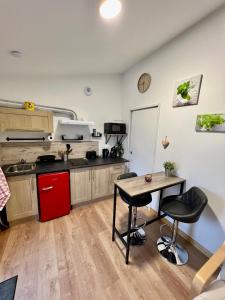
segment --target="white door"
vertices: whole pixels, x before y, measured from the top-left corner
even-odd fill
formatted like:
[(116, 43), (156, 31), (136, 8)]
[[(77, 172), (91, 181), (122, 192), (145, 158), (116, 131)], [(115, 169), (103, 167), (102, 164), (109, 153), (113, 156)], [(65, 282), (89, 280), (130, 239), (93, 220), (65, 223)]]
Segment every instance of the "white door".
[(131, 111), (131, 121), (130, 144), (130, 171), (135, 172), (140, 176), (148, 173), (152, 173), (154, 169), (154, 164), (156, 144), (157, 138), (158, 122), (159, 110), (158, 106), (154, 107), (135, 110)]

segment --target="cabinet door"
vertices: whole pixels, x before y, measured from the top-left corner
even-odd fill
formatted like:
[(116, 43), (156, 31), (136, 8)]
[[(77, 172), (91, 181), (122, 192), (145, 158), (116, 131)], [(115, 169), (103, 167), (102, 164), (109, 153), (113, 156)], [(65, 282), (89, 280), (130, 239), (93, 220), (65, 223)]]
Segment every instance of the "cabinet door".
[(109, 195), (109, 177), (110, 173), (109, 170), (109, 166), (103, 166), (101, 167), (96, 167), (92, 169), (92, 199), (95, 199), (103, 197)]
[(114, 182), (117, 178), (120, 175), (125, 173), (125, 165), (124, 163), (122, 164), (117, 164), (110, 167), (110, 172), (109, 185), (108, 194), (111, 195), (114, 193)]
[(23, 131), (44, 132), (49, 133), (53, 132), (53, 115), (51, 112), (41, 111), (35, 111), (33, 112), (24, 110), (24, 109), (1, 108), (0, 108), (0, 130), (1, 132), (8, 131)]
[(11, 196), (6, 206), (8, 219), (10, 221), (23, 218), (30, 216), (37, 215), (38, 213), (37, 192), (36, 183), (36, 179), (35, 175), (29, 175), (25, 176), (10, 177), (7, 179), (9, 187), (11, 194)]
[(82, 169), (78, 169), (72, 170), (70, 172), (70, 177), (71, 197), (71, 204), (73, 205), (90, 200), (91, 200), (91, 191), (92, 187), (91, 176), (91, 169), (89, 168), (80, 168)]

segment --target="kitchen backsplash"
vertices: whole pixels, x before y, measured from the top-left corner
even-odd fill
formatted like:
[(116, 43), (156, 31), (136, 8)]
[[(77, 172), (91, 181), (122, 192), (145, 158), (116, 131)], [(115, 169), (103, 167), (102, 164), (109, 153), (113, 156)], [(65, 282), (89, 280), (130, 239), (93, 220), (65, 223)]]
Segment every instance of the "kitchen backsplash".
[[(60, 152), (65, 151), (66, 149), (66, 142), (35, 143), (25, 143), (0, 143), (0, 165), (11, 164), (19, 162), (21, 159), (25, 159), (28, 162), (35, 162), (39, 155), (45, 155), (50, 154), (56, 156), (56, 159), (60, 159)], [(71, 144), (72, 151), (69, 156), (69, 158), (82, 158), (86, 156), (86, 151), (90, 151), (95, 150), (98, 155), (99, 149), (98, 141), (93, 141), (89, 142), (79, 142), (81, 143), (73, 142), (69, 142), (70, 146)]]

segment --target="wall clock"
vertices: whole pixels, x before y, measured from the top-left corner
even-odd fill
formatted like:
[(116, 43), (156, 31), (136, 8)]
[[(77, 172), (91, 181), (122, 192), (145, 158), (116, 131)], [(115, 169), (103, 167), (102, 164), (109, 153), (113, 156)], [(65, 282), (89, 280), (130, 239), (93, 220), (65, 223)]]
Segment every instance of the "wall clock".
[(140, 77), (138, 81), (137, 88), (138, 86), (138, 90), (141, 94), (142, 93), (146, 92), (149, 88), (151, 83), (151, 75), (147, 73), (143, 73)]

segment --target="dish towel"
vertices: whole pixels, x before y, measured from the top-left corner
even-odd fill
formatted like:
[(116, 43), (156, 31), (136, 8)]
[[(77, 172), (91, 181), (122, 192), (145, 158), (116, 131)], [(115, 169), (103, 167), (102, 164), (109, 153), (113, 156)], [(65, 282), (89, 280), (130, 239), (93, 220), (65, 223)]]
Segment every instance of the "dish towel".
[(0, 229), (3, 230), (9, 228), (9, 224), (7, 220), (6, 208), (5, 206), (11, 195), (10, 192), (6, 179), (2, 170), (0, 166)]
[(0, 211), (2, 211), (10, 197), (11, 196), (9, 188), (4, 174), (0, 166)]

